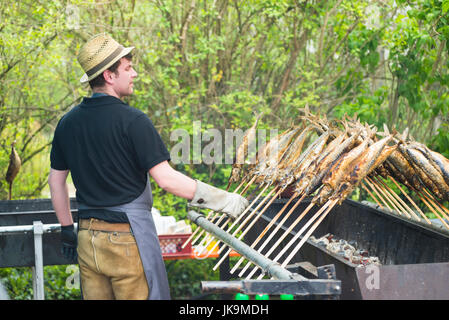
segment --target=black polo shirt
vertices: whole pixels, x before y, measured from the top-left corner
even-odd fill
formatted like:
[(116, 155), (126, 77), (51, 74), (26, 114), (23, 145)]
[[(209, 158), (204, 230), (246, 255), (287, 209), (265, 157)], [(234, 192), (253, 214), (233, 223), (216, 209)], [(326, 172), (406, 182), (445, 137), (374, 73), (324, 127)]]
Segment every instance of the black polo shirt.
[(148, 170), (154, 166), (166, 160), (170, 160), (170, 155), (163, 142), (148, 116), (141, 111), (131, 107), (119, 99), (112, 96), (103, 96), (92, 98), (84, 98), (82, 102), (62, 117), (57, 126), (55, 132), (50, 156), (52, 168), (58, 170), (70, 170), (73, 182), (76, 188), (76, 198), (79, 203), (94, 207), (106, 207), (129, 203), (138, 197), (146, 187)]

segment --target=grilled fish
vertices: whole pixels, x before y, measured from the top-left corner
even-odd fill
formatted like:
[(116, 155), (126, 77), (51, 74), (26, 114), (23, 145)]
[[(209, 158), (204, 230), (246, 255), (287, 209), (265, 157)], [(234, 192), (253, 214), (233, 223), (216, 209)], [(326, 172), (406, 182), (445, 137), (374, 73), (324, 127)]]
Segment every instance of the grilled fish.
[(317, 150), (322, 150), (326, 142), (329, 137), (329, 132), (325, 132), (312, 142), (306, 149), (298, 158), (292, 165), (286, 173), (280, 180), (281, 186), (286, 187), (295, 181), (295, 177), (299, 176), (306, 164), (311, 159), (310, 161), (313, 161), (313, 157)]
[(349, 175), (345, 177), (343, 182), (334, 193), (331, 197), (333, 199), (338, 199), (339, 205), (345, 199), (360, 182), (363, 179), (367, 176), (369, 172), (375, 169), (375, 165), (377, 161), (383, 150), (386, 145), (393, 139), (393, 134), (378, 141), (371, 145), (361, 157), (355, 161), (355, 165)]
[(226, 190), (228, 190), (230, 186), (233, 182), (237, 182), (240, 178), (240, 174), (246, 158), (248, 154), (248, 149), (249, 145), (255, 141), (256, 135), (256, 129), (259, 121), (263, 113), (261, 113), (257, 116), (253, 125), (245, 134), (240, 145), (237, 150), (235, 160), (233, 164), (231, 173), (228, 181), (228, 185)]
[[(432, 189), (432, 191), (440, 196), (440, 200), (441, 199), (449, 200), (449, 187), (446, 183), (440, 171), (436, 169), (424, 155), (420, 151), (413, 148), (404, 146), (405, 147), (400, 148), (401, 152), (405, 151), (409, 157), (412, 161), (415, 169), (420, 168), (416, 171), (418, 171), (420, 177), (427, 186)], [(428, 180), (431, 180), (431, 184)]]
[(410, 144), (411, 147), (420, 151), (430, 162), (438, 171), (442, 176), (446, 183), (447, 184), (449, 184), (449, 160), (439, 153), (431, 150), (424, 145), (420, 143), (419, 143), (414, 142)]
[[(307, 194), (312, 193), (321, 182), (323, 178), (329, 171), (335, 161), (345, 152), (352, 149), (355, 143), (358, 138), (361, 131), (359, 130), (354, 134), (340, 142), (339, 140), (333, 149), (326, 154), (321, 159), (318, 163), (315, 172), (309, 172), (303, 180), (304, 180), (301, 186), (297, 187), (297, 190), (303, 191)], [(346, 137), (346, 131), (342, 136)], [(337, 139), (333, 140), (336, 141)]]
[[(279, 160), (285, 152), (290, 144), (292, 140), (299, 131), (301, 129), (298, 127), (293, 127), (287, 133), (283, 135), (278, 139), (278, 143), (274, 143), (268, 151), (267, 160), (264, 167), (258, 169), (261, 171), (255, 172), (258, 176), (255, 183), (260, 183), (264, 181), (269, 179), (274, 173), (277, 169), (278, 163), (279, 165)], [(275, 181), (271, 181), (272, 184)]]
[(399, 150), (395, 150), (388, 158), (389, 163), (402, 174), (407, 181), (417, 190), (421, 190), (424, 187), (415, 170), (409, 162), (402, 154)]

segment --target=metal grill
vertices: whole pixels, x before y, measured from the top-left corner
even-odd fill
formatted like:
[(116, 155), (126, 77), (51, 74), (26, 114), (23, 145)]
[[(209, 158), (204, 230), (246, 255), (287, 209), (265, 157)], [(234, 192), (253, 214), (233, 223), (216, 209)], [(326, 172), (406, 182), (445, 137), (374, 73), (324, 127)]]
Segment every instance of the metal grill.
[[(278, 279), (267, 267), (275, 265), (285, 269), (291, 264), (311, 238), (321, 243), (331, 242), (333, 234), (315, 234), (320, 227), (344, 202), (355, 191), (364, 192), (374, 200), (382, 213), (392, 213), (404, 222), (446, 235), (449, 229), (449, 211), (442, 203), (449, 200), (449, 160), (419, 143), (407, 137), (407, 130), (400, 135), (385, 128), (383, 133), (372, 126), (362, 124), (356, 119), (345, 119), (332, 123), (309, 113), (307, 109), (301, 125), (292, 127), (271, 140), (258, 151), (256, 160), (247, 166), (238, 163), (234, 163), (227, 189), (235, 182), (239, 183), (234, 192), (250, 199), (250, 206), (234, 222), (224, 215), (211, 212), (203, 219), (190, 217), (200, 226), (190, 239), (200, 253), (208, 251), (213, 240), (212, 250), (224, 242), (218, 251), (223, 256), (213, 269), (217, 269), (233, 249), (244, 255), (229, 272), (247, 280), (262, 280), (266, 275)], [(366, 267), (372, 264), (381, 267), (379, 257), (366, 257), (367, 250), (357, 250), (347, 241), (339, 240), (340, 247), (333, 241), (329, 247), (352, 257), (356, 251), (358, 256), (350, 262), (359, 262)], [(243, 151), (251, 143), (249, 137), (254, 136), (255, 125), (249, 130), (236, 154), (238, 159), (247, 154)], [(397, 242), (389, 242), (389, 250), (401, 257), (400, 249), (409, 244), (397, 238)], [(267, 212), (274, 213), (264, 227), (254, 231)], [(274, 203), (285, 193), (289, 193), (286, 200), (273, 211)], [(236, 248), (249, 238), (247, 253), (243, 253)], [(385, 225), (385, 230), (390, 230), (392, 234), (377, 231), (391, 239), (397, 231)], [(254, 259), (254, 255), (262, 255), (266, 265), (262, 265)], [(423, 210), (430, 210), (436, 217), (432, 222)], [(434, 252), (446, 249), (425, 248)], [(420, 250), (420, 245), (414, 241), (415, 249)], [(354, 230), (362, 230), (361, 226), (352, 226)], [(416, 255), (412, 250), (407, 255)], [(212, 224), (207, 227), (204, 220)], [(201, 239), (205, 232), (210, 234)]]

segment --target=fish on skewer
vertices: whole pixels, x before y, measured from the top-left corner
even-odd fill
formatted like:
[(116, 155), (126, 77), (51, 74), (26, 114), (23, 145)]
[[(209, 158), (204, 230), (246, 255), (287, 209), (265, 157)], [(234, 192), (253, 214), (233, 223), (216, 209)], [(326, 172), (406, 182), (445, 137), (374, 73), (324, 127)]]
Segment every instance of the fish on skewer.
[(261, 171), (257, 172), (259, 176), (255, 181), (261, 183), (259, 182), (270, 180), (270, 178), (277, 170), (279, 164), (284, 155), (287, 151), (292, 142), (295, 137), (300, 131), (300, 127), (293, 127), (289, 132), (279, 139), (279, 143), (273, 145), (268, 156), (268, 160), (265, 164), (265, 167), (261, 168)]
[(238, 147), (234, 161), (226, 190), (228, 191), (232, 183), (240, 180), (240, 175), (246, 158), (248, 154), (248, 147), (255, 141), (256, 137), (256, 129), (259, 121), (263, 113), (261, 113), (257, 116), (253, 125), (245, 134), (239, 147)]
[(341, 204), (343, 200), (347, 198), (352, 191), (370, 172), (376, 168), (375, 164), (379, 165), (381, 163), (377, 160), (386, 146), (393, 138), (393, 134), (378, 141), (371, 145), (361, 157), (355, 161), (355, 165), (348, 176), (347, 175), (341, 184), (340, 184), (338, 188), (330, 198), (330, 200), (338, 199), (338, 203)]
[(433, 163), (437, 165), (440, 169), (447, 184), (448, 183), (449, 185), (449, 159), (448, 159), (441, 154), (439, 153), (426, 148), (429, 158), (432, 159)]
[(313, 156), (317, 154), (316, 151), (320, 150), (324, 147), (326, 142), (329, 137), (329, 132), (327, 131), (322, 134), (309, 145), (306, 149), (294, 162), (290, 164), (289, 170), (282, 171), (283, 175), (279, 178), (281, 187), (285, 189), (288, 186), (295, 181), (297, 177), (299, 177), (302, 171), (306, 166), (306, 164), (310, 164), (313, 160)]
[[(323, 147), (324, 140), (314, 148), (308, 156), (301, 164), (294, 173), (295, 187), (294, 189), (297, 194), (302, 194), (309, 185), (312, 179), (318, 175), (321, 172), (320, 169), (324, 169), (323, 165), (335, 149), (339, 146), (341, 147), (342, 142), (346, 136), (346, 131), (338, 136), (330, 143), (324, 148)], [(329, 137), (330, 133), (326, 136)]]
[(349, 150), (351, 150), (355, 144), (361, 132), (362, 131), (358, 130), (348, 138), (338, 145), (334, 149), (324, 156), (320, 162), (317, 167), (316, 173), (309, 172), (309, 176), (306, 176), (307, 185), (303, 184), (304, 192), (307, 194), (312, 194), (321, 183), (323, 178), (327, 175), (332, 166), (341, 156), (343, 154)]
[(300, 165), (294, 172), (294, 180), (297, 181), (303, 176), (305, 170), (311, 166), (312, 164), (323, 151), (329, 138), (330, 138), (330, 132), (326, 131), (317, 139), (317, 143), (304, 158)]
[(400, 151), (396, 150), (390, 155), (386, 162), (390, 166), (389, 170), (393, 172), (393, 177), (398, 177), (401, 182), (405, 185), (410, 188), (414, 188), (416, 190), (420, 190), (425, 187), (419, 179), (417, 174), (415, 170), (408, 161), (402, 154)]
[(409, 144), (410, 148), (416, 149), (422, 153), (442, 176), (446, 183), (449, 184), (449, 160), (439, 153), (431, 150), (424, 145), (420, 143), (414, 141)]
[(437, 171), (422, 154), (404, 145), (400, 145), (399, 149), (401, 153), (407, 160), (410, 165), (414, 170), (422, 183), (425, 187), (429, 188), (435, 196), (440, 199), (445, 199), (445, 187), (447, 186), (442, 185), (438, 186), (443, 178), (437, 172)]
[(279, 165), (279, 170), (282, 170), (287, 168), (292, 165), (290, 164), (293, 162), (300, 156), (303, 150), (303, 147), (306, 142), (306, 141), (310, 136), (316, 129), (314, 126), (310, 125), (305, 127), (303, 131), (299, 134), (291, 144), (290, 148), (289, 149), (285, 154), (284, 159)]
[[(269, 165), (270, 158), (274, 156), (279, 148), (279, 141), (281, 141), (285, 135), (289, 134), (294, 128), (290, 128), (271, 139), (257, 152), (255, 161), (253, 161), (248, 167), (248, 171), (246, 175), (247, 179), (254, 176), (258, 176), (264, 172)], [(258, 178), (256, 183), (261, 183), (261, 179)]]
[(323, 205), (337, 188), (345, 176), (347, 176), (352, 167), (351, 165), (356, 159), (360, 158), (365, 151), (368, 147), (368, 144), (371, 139), (371, 136), (367, 136), (363, 141), (363, 142), (356, 147), (341, 156), (330, 169), (326, 176), (322, 180), (322, 187), (320, 192), (312, 200), (315, 204), (316, 202), (320, 205)]

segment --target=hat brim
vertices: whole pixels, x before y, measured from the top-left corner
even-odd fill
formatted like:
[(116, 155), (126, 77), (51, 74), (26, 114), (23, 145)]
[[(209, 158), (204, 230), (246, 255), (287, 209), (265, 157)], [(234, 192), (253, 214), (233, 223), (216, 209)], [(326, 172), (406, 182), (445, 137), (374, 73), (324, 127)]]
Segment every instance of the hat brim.
[(81, 83), (85, 83), (90, 81), (95, 78), (110, 67), (116, 62), (131, 52), (135, 47), (126, 47), (128, 48), (124, 48), (122, 52), (115, 58), (109, 63), (106, 65), (100, 70), (95, 73), (89, 77), (86, 73), (81, 77), (80, 81)]

